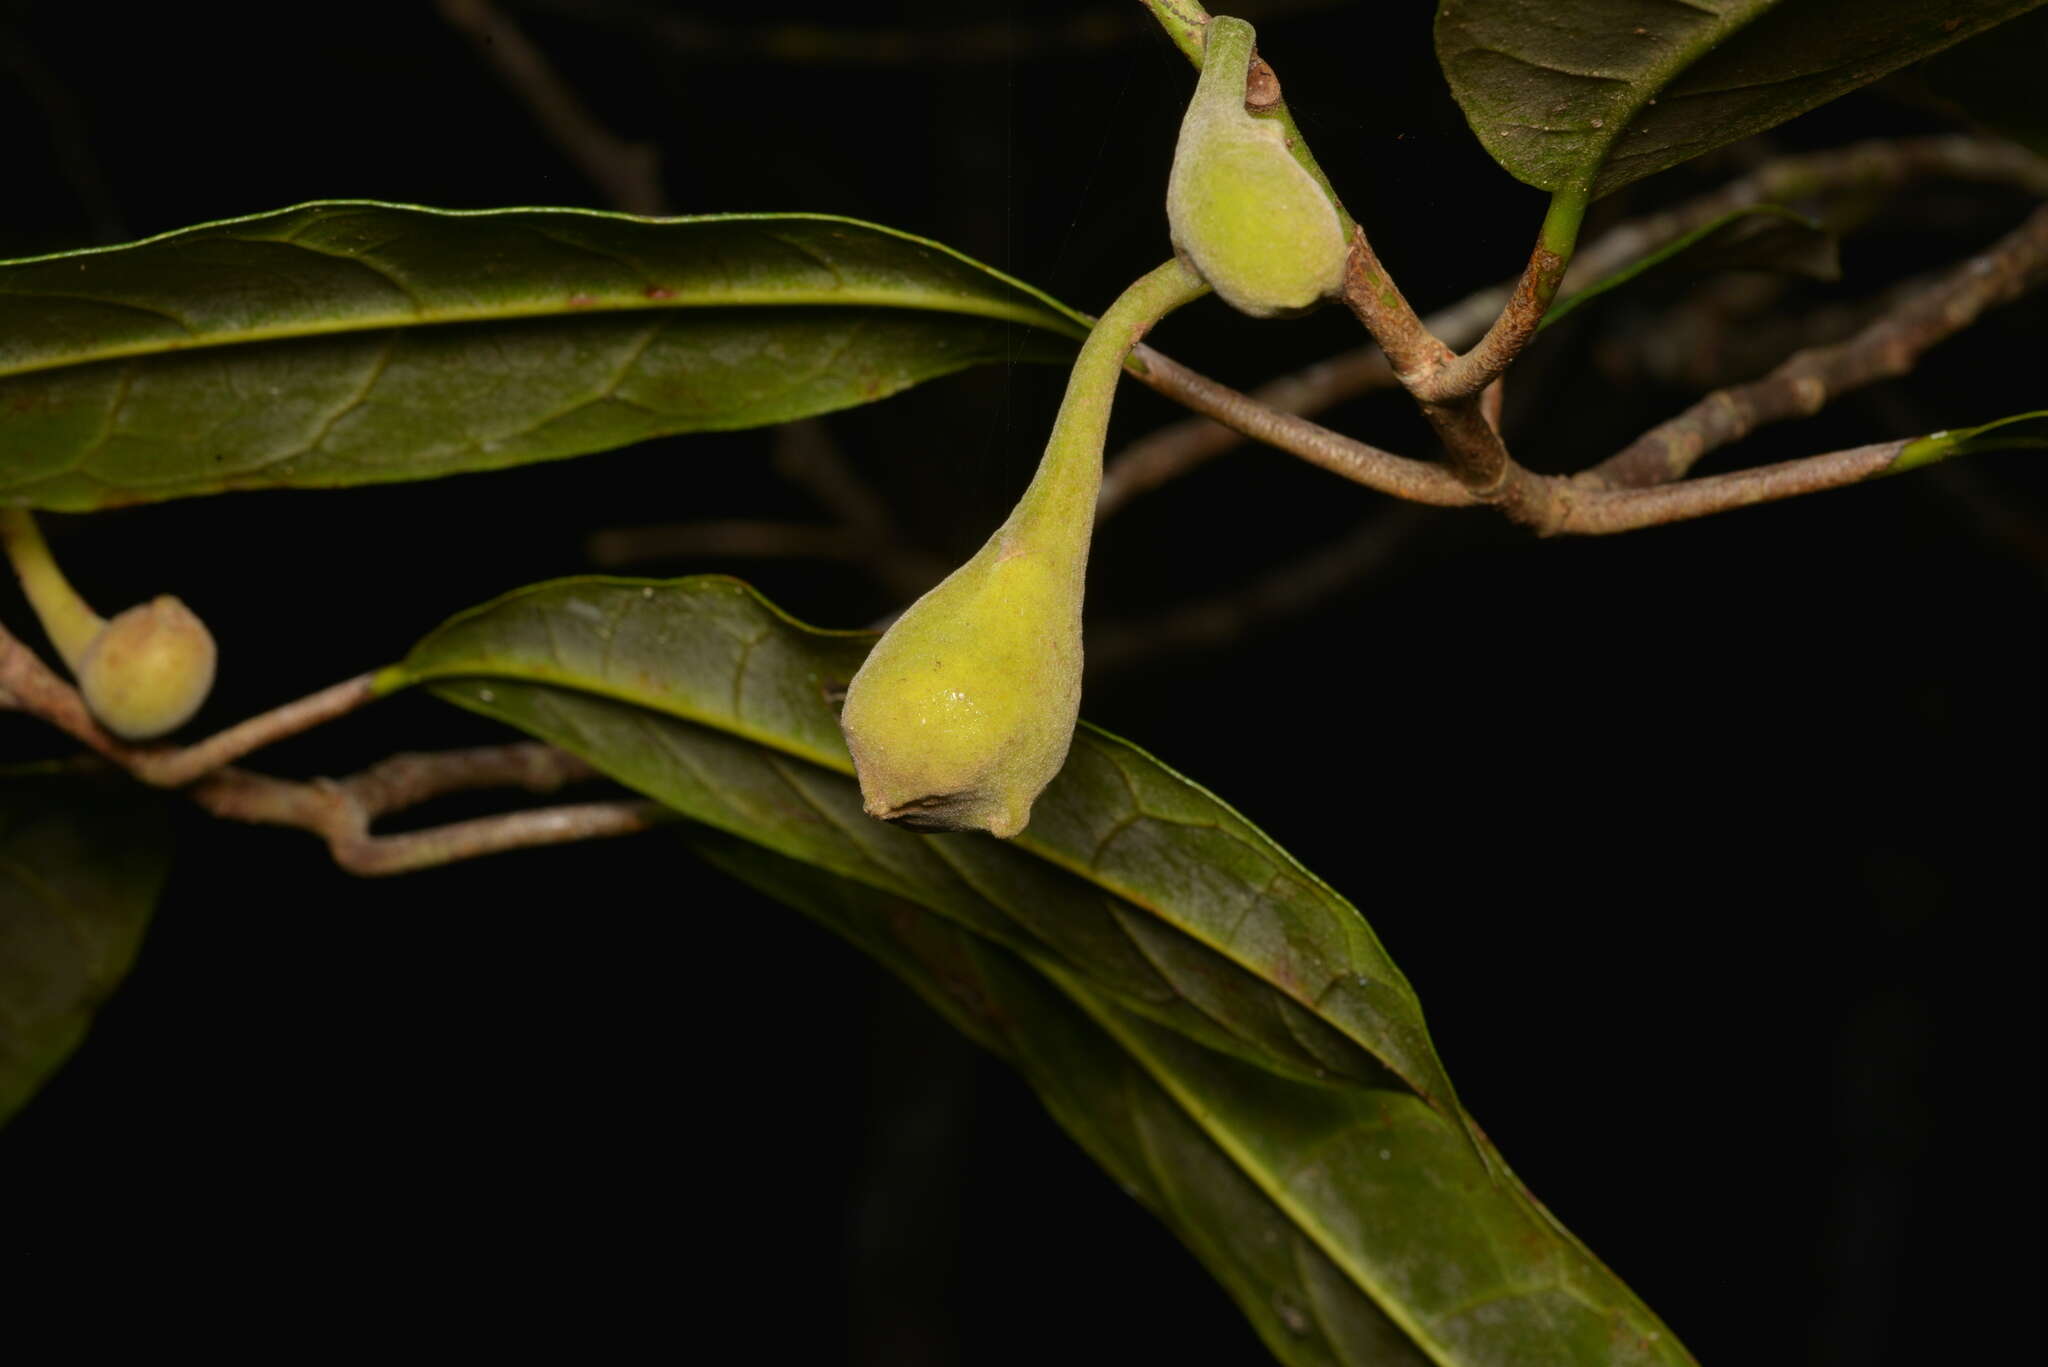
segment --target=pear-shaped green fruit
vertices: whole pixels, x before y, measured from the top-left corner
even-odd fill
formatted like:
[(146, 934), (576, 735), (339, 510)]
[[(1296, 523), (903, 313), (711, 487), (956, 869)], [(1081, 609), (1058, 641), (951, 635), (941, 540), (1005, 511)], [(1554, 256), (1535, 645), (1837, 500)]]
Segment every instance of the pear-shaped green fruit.
[(1340, 290), (1344, 280), (1349, 247), (1337, 211), (1324, 187), (1291, 155), (1280, 123), (1248, 114), (1244, 102), (1255, 37), (1251, 24), (1219, 15), (1206, 26), (1204, 62), (1195, 93), (1184, 116), (1169, 181), (1167, 207), (1174, 246), (1227, 303), (1252, 316), (1269, 317), (1302, 311)]
[(878, 641), (849, 685), (840, 718), (869, 815), (914, 829), (932, 831), (982, 830), (1006, 838), (1025, 828), (1033, 803), (1063, 764), (1077, 719), (1082, 666), (1081, 609), (1109, 409), (1124, 357), (1148, 328), (1167, 311), (1207, 292), (1207, 286), (1176, 259), (1136, 282), (1103, 314), (1081, 349), (1038, 472), (1010, 516), (978, 553), (907, 609)]
[(1034, 800), (1063, 763), (1078, 713), (1082, 658), (1080, 613), (1088, 541), (1054, 516), (1012, 516), (980, 552), (907, 610), (872, 651), (848, 691), (841, 718), (870, 815), (918, 830), (984, 830), (1006, 838), (1024, 829)]
[(217, 664), (217, 647), (207, 627), (178, 599), (167, 595), (128, 609), (109, 620), (81, 653), (74, 668), (81, 694), (96, 718), (112, 733), (129, 740), (151, 740), (179, 728), (194, 715), (212, 688)]

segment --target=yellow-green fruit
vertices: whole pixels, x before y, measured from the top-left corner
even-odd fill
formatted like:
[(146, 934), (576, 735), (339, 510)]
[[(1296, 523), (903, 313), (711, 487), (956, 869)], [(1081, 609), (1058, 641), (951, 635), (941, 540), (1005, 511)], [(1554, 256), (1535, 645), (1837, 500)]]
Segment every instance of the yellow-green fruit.
[(1280, 123), (1248, 114), (1243, 103), (1255, 36), (1252, 27), (1240, 19), (1217, 15), (1206, 27), (1204, 62), (1196, 91), (1184, 116), (1169, 182), (1167, 208), (1174, 247), (1224, 300), (1248, 315), (1267, 317), (1298, 312), (1339, 291), (1344, 279), (1349, 246), (1335, 207), (1323, 186), (1291, 155)]
[(1086, 564), (1101, 476), (1101, 455), (1110, 406), (1124, 357), (1147, 328), (1165, 312), (1207, 292), (1207, 286), (1177, 259), (1139, 279), (1104, 313), (1083, 344), (1039, 469), (1011, 515), (974, 557), (907, 609), (880, 639), (850, 683), (840, 718), (869, 815), (914, 829), (932, 831), (982, 830), (1006, 838), (1026, 827), (1034, 801), (1063, 765), (1077, 717), (1082, 666), (1081, 618)]
[(129, 609), (111, 618), (79, 655), (75, 668), (80, 691), (95, 717), (110, 731), (128, 740), (148, 740), (169, 733), (189, 720), (206, 698), (214, 680), (217, 658), (215, 642), (202, 621), (174, 596), (162, 596)]
[(1034, 800), (1063, 763), (1078, 713), (1082, 657), (1080, 612), (1087, 545), (1050, 519), (1012, 516), (980, 552), (907, 610), (876, 645), (849, 688), (841, 718), (870, 815), (918, 830), (984, 830), (1006, 838), (1024, 829)]

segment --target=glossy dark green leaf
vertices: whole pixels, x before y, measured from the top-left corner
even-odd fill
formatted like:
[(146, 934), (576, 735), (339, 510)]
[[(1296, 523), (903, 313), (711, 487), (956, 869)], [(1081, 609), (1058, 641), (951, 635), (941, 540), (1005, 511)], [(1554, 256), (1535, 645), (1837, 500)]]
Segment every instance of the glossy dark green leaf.
[(698, 831), (684, 836), (696, 853), (793, 907), (854, 943), (897, 975), (965, 1033), (1018, 1067), (1057, 1120), (1123, 1188), (1166, 1223), (1231, 1294), (1278, 1360), (1307, 1367), (1418, 1367), (1431, 1361), (1373, 1299), (1360, 1290), (1077, 1002), (1105, 1012), (1113, 1010), (1070, 981), (1065, 991), (1023, 959), (916, 904), (718, 833)]
[(732, 867), (810, 909), (845, 904), (835, 924), (931, 995), (963, 1028), (1019, 1062), (1082, 1141), (1168, 1220), (1238, 1295), (1262, 1333), (1290, 1362), (1369, 1362), (1392, 1325), (1442, 1363), (1524, 1362), (1530, 1343), (1555, 1344), (1555, 1362), (1685, 1362), (1684, 1354), (1644, 1307), (1534, 1203), (1466, 1120), (1435, 1057), (1412, 993), (1360, 914), (1220, 801), (1130, 745), (1087, 728), (1019, 839), (915, 835), (863, 817), (832, 704), (873, 637), (803, 628), (730, 579), (704, 577), (664, 584), (587, 578), (536, 586), (455, 618), (382, 678), (386, 689), (426, 682), (444, 697), (586, 756), (607, 773), (743, 844), (700, 833)]
[(1549, 0), (1440, 0), (1436, 23), (1436, 50), (1454, 95), (1484, 147), (1514, 176), (1541, 189), (1596, 197), (1725, 144), (1758, 133), (2037, 6), (2040, 0)]
[(2022, 144), (2042, 156), (2048, 156), (2048, 101), (2042, 90), (2043, 73), (2048, 71), (2048, 7), (1952, 48), (1925, 64), (1924, 72), (1929, 88), (1985, 127)]
[(1696, 272), (1736, 269), (1760, 269), (1831, 281), (1840, 278), (1839, 240), (1814, 219), (1779, 205), (1758, 203), (1723, 215), (1554, 303), (1539, 323), (1539, 332), (1596, 298), (1651, 273), (1679, 267)]
[[(995, 934), (981, 906), (994, 901), (1027, 944), (1091, 966), (1097, 982), (1137, 1009), (1167, 1013), (1182, 1027), (1303, 1075), (1373, 1076), (1386, 1068), (1451, 1114), (1455, 1107), (1409, 986), (1356, 911), (1223, 803), (1127, 743), (1084, 728), (1063, 771), (1035, 807), (1030, 828), (1014, 842), (929, 840), (862, 815), (831, 697), (852, 677), (874, 636), (816, 631), (783, 616), (736, 579), (703, 575), (666, 584), (590, 577), (538, 584), (456, 617), (420, 644), (386, 684), (453, 681), (443, 695), (554, 739), (680, 811), (791, 856), (907, 896), (948, 899), (944, 910)], [(516, 682), (565, 685), (573, 692), (513, 688)], [(693, 724), (683, 732), (655, 724), (664, 717)]]
[(18, 1111), (80, 1045), (99, 1006), (113, 993), (132, 966), (169, 866), (169, 842), (160, 801), (132, 785), (54, 774), (0, 776), (0, 1124)]
[(1068, 359), (1085, 323), (1051, 299), (942, 246), (874, 225), (822, 215), (732, 215), (660, 220), (558, 208), (452, 212), (365, 202), (328, 202), (194, 228), (123, 246), (0, 264), (0, 501), (66, 510), (258, 487), (328, 487), (433, 477), (601, 451), (658, 435), (769, 424), (876, 400), (936, 376), (985, 362)]

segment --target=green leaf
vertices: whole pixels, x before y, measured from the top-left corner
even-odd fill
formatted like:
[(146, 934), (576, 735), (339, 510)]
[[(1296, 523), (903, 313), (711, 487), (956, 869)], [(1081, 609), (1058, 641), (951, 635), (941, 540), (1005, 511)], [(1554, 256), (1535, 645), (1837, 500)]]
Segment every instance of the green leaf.
[(1697, 272), (1736, 269), (1765, 269), (1830, 281), (1840, 278), (1839, 243), (1818, 221), (1779, 205), (1755, 204), (1724, 214), (1555, 303), (1539, 323), (1540, 332), (1588, 302), (1646, 274), (1675, 264)]
[(1040, 293), (935, 243), (877, 226), (825, 215), (727, 215), (661, 220), (559, 208), (460, 212), (338, 200), (197, 227), (128, 245), (0, 264), (0, 502), (73, 510), (254, 487), (328, 487), (418, 479), (590, 453), (665, 434), (758, 426), (864, 403), (972, 365), (1013, 360), (1066, 361), (1086, 321)]
[(1972, 119), (2044, 156), (2048, 156), (2048, 103), (2040, 89), (2044, 71), (2048, 71), (2048, 9), (2038, 9), (2023, 18), (1957, 46), (1924, 65), (1923, 71), (1930, 91), (1953, 103)]
[(2037, 410), (2010, 416), (1977, 426), (1934, 433), (1907, 444), (1885, 473), (1899, 474), (1955, 456), (2007, 449), (2048, 449), (2048, 410)]
[(1440, 0), (1436, 23), (1436, 51), (1453, 93), (1482, 144), (1510, 174), (1541, 189), (1593, 199), (1727, 143), (1753, 135), (2035, 7), (2039, 0), (1658, 0)]
[(1418, 1367), (1431, 1361), (1372, 1298), (1360, 1290), (1090, 1014), (1115, 1011), (1070, 980), (1062, 986), (1018, 957), (911, 902), (716, 833), (699, 831), (684, 838), (698, 854), (842, 935), (901, 978), (962, 1031), (1018, 1067), (1057, 1120), (1122, 1187), (1168, 1225), (1237, 1301), (1261, 1337), (1281, 1362), (1321, 1367), (1367, 1362), (1375, 1367)]
[(1221, 801), (1128, 744), (1087, 727), (1018, 839), (916, 835), (864, 817), (832, 705), (874, 637), (804, 628), (731, 579), (702, 577), (664, 583), (589, 578), (534, 586), (454, 618), (380, 679), (386, 690), (414, 683), (567, 749), (710, 828), (695, 837), (746, 877), (782, 883), (798, 905), (867, 908), (834, 923), (923, 989), (967, 1031), (1020, 1063), (1091, 1151), (1167, 1218), (1237, 1294), (1266, 1338), (1291, 1362), (1378, 1362), (1364, 1347), (1397, 1326), (1441, 1363), (1511, 1362), (1532, 1343), (1559, 1344), (1557, 1362), (1686, 1362), (1683, 1352), (1640, 1303), (1531, 1199), (1463, 1114), (1432, 1048), (1413, 994), (1361, 915)]
[(443, 696), (549, 738), (689, 816), (890, 892), (944, 903), (939, 909), (1021, 948), (1091, 965), (1098, 983), (1134, 1007), (1296, 1075), (1374, 1078), (1388, 1070), (1452, 1115), (1456, 1108), (1407, 983), (1358, 913), (1226, 805), (1127, 743), (1086, 727), (1077, 736), (1066, 767), (1035, 806), (1030, 827), (1013, 842), (927, 839), (863, 815), (833, 703), (876, 637), (813, 630), (781, 614), (736, 579), (701, 575), (669, 583), (588, 577), (535, 585), (458, 616), (421, 642), (382, 684), (437, 683)]
[(134, 785), (55, 774), (0, 775), (0, 1125), (17, 1112), (80, 1045), (99, 1006), (112, 994), (131, 968), (169, 867), (169, 843), (161, 802)]

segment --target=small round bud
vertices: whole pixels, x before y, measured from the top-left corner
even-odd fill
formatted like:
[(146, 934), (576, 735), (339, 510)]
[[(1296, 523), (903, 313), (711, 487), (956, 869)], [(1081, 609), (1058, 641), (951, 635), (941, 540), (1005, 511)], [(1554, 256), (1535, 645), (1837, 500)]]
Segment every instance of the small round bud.
[(194, 715), (209, 693), (215, 676), (218, 650), (205, 624), (176, 597), (161, 596), (114, 616), (82, 652), (75, 673), (84, 699), (99, 722), (119, 737), (134, 741), (153, 739), (175, 730)]

